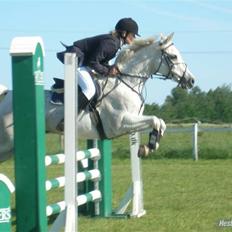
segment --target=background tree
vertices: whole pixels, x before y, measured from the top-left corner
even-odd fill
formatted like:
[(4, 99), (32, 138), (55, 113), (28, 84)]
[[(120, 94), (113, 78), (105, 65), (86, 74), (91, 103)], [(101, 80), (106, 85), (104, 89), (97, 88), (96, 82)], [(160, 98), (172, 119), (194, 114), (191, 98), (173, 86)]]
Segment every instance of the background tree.
[(204, 92), (197, 86), (192, 89), (193, 90), (188, 91), (177, 87), (172, 90), (170, 95), (166, 97), (164, 104), (160, 106), (158, 104), (154, 103), (150, 105), (146, 103), (145, 110), (145, 114), (156, 115), (163, 118), (168, 122), (185, 121), (193, 121), (198, 120), (204, 122), (217, 122), (232, 123), (232, 94), (231, 85), (222, 85), (224, 86), (218, 87), (214, 90), (209, 90), (208, 92)]

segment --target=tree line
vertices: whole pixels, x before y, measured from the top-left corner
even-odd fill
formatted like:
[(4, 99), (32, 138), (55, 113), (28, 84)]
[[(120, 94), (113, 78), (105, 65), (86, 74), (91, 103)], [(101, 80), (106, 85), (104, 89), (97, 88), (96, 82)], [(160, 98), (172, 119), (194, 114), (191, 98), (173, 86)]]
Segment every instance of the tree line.
[(210, 90), (207, 92), (202, 91), (198, 86), (195, 87), (190, 90), (185, 90), (181, 88), (177, 87), (172, 90), (170, 95), (166, 97), (165, 102), (161, 105), (154, 103), (145, 105), (145, 110), (144, 114), (151, 115), (156, 115), (159, 117), (163, 118), (166, 122), (173, 123), (181, 121), (182, 122), (192, 122), (197, 121), (215, 123), (232, 123), (232, 92), (231, 85), (222, 85), (224, 86), (218, 87), (214, 90)]

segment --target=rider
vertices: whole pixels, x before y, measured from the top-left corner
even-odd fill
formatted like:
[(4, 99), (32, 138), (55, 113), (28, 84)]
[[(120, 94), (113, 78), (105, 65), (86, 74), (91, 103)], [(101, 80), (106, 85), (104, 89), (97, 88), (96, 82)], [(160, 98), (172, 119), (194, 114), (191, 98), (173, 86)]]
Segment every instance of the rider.
[(66, 51), (61, 52), (57, 54), (57, 58), (64, 64), (64, 54), (68, 52), (71, 53), (76, 53), (78, 58), (79, 66), (77, 70), (78, 78), (78, 82), (80, 87), (82, 91), (79, 107), (82, 109), (84, 109), (88, 103), (94, 97), (96, 91), (94, 83), (91, 75), (95, 73), (100, 74), (104, 76), (115, 76), (120, 73), (115, 65), (110, 66), (108, 63), (114, 57), (123, 44), (131, 44), (133, 41), (136, 35), (139, 36), (138, 31), (138, 24), (131, 18), (121, 18), (117, 23), (114, 30), (108, 34), (105, 34), (87, 38), (80, 40), (74, 42), (72, 46), (66, 46)]

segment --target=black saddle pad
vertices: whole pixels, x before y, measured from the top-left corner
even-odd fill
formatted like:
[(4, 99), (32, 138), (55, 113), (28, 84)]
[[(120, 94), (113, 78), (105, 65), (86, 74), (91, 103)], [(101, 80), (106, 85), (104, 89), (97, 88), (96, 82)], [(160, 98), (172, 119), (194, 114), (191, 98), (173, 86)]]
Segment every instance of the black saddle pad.
[[(52, 87), (51, 98), (51, 103), (58, 105), (63, 105), (64, 103), (64, 80), (62, 79), (57, 78), (53, 78), (54, 82), (55, 82)], [(98, 83), (99, 82), (94, 81), (96, 92), (94, 96), (91, 100), (90, 103), (93, 108), (97, 102), (97, 101), (101, 95), (101, 89)], [(78, 96), (81, 92), (83, 94), (81, 89), (79, 85), (78, 87)]]

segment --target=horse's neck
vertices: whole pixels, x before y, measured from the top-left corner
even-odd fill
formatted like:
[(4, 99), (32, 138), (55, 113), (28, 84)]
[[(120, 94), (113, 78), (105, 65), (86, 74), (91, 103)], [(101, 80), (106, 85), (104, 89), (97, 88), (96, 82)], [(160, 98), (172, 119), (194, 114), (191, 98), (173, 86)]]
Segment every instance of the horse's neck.
[(130, 74), (136, 76), (144, 77), (144, 76), (148, 77), (152, 75), (158, 67), (160, 62), (160, 58), (161, 52), (158, 45), (156, 44), (151, 44), (151, 45), (144, 48), (136, 52), (130, 57), (122, 63), (119, 64), (120, 71), (126, 74)]
[[(136, 50), (131, 49), (123, 51), (116, 60), (116, 64), (123, 75), (117, 77), (109, 77), (108, 82), (105, 87), (108, 91), (114, 87), (116, 87), (121, 84), (132, 89), (137, 92), (141, 92), (146, 81), (157, 69), (159, 67), (161, 56), (161, 52), (160, 47), (157, 42)], [(103, 87), (105, 82), (105, 78), (101, 78), (101, 86)]]

